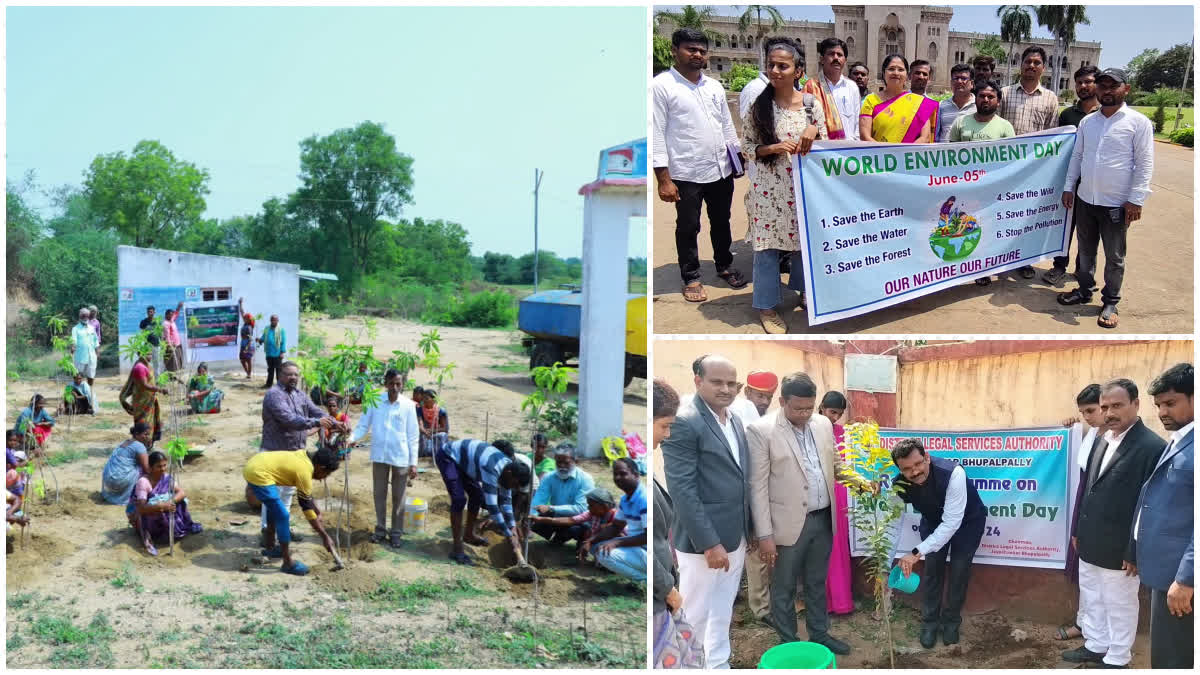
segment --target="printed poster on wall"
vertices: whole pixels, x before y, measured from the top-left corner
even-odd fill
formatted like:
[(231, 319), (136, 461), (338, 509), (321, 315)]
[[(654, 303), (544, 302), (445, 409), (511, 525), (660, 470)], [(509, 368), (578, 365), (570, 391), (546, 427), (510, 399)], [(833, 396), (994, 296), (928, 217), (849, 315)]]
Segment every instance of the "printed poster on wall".
[(185, 307), (188, 325), (186, 357), (189, 363), (208, 361), (236, 360), (238, 356), (238, 330), (239, 326), (238, 305)]
[[(1070, 428), (1043, 428), (962, 432), (880, 429), (881, 443), (889, 450), (901, 439), (918, 438), (931, 455), (955, 461), (965, 469), (968, 482), (974, 485), (988, 513), (983, 539), (974, 557), (975, 563), (1057, 569), (1065, 568), (1069, 531), (1069, 468), (1078, 436), (1073, 440)], [(921, 516), (909, 506), (897, 527), (901, 538), (896, 550), (902, 553), (910, 551), (922, 540), (917, 530)], [(851, 556), (866, 555), (866, 550), (859, 531), (850, 525)]]
[(1015, 269), (1061, 254), (1069, 247), (1068, 211), (1061, 204), (1062, 190), (1075, 140), (1074, 126), (995, 141), (930, 144), (883, 144), (860, 142), (816, 142), (805, 157), (794, 156), (792, 169), (808, 303), (808, 321), (811, 326), (862, 314), (1000, 272)]
[[(154, 306), (156, 310), (156, 317), (163, 318), (166, 310), (176, 308), (180, 302), (186, 299), (187, 287), (121, 287), (119, 291), (118, 318), (118, 332), (123, 342), (140, 330), (140, 322), (146, 318), (147, 307)], [(182, 314), (174, 321), (182, 337), (186, 328), (186, 323)]]

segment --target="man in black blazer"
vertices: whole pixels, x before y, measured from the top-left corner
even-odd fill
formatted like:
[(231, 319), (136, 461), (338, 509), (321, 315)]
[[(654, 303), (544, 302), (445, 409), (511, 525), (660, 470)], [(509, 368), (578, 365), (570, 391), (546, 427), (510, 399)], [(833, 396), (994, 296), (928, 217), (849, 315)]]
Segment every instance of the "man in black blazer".
[(729, 668), (729, 627), (734, 603), (738, 591), (748, 545), (753, 542), (748, 495), (748, 448), (741, 420), (728, 409), (737, 392), (736, 369), (728, 359), (712, 354), (697, 361), (694, 368), (696, 395), (682, 402), (668, 437), (661, 445), (669, 493), (674, 504), (673, 545), (676, 550), (684, 612), (704, 644), (706, 668)]
[(1110, 380), (1101, 389), (1100, 404), (1106, 430), (1091, 452), (1088, 463), (1085, 488), (1076, 530), (1079, 570), (1081, 629), (1085, 642), (1080, 648), (1063, 652), (1064, 661), (1088, 662), (1119, 668), (1128, 667), (1138, 622), (1139, 606), (1138, 594), (1139, 582), (1134, 548), (1130, 542), (1139, 491), (1152, 472), (1165, 446), (1164, 440), (1148, 429), (1138, 417), (1138, 387), (1127, 378)]

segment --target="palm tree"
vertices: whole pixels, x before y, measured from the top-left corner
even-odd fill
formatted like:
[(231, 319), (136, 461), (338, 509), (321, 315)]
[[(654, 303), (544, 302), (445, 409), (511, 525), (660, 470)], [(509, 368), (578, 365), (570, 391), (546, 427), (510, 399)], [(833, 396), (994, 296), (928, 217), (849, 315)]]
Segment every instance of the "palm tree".
[(1037, 18), (1039, 25), (1048, 28), (1055, 37), (1055, 51), (1052, 72), (1051, 90), (1057, 92), (1063, 57), (1076, 37), (1075, 29), (1078, 24), (1091, 25), (1086, 13), (1086, 7), (1078, 5), (1041, 5), (1036, 7)]
[[(756, 45), (760, 44), (763, 37), (770, 31), (775, 31), (784, 25), (784, 19), (780, 12), (773, 6), (767, 5), (747, 5), (745, 11), (739, 18), (739, 31), (745, 31), (749, 29), (752, 19), (756, 19), (757, 26), (756, 39)], [(765, 56), (762, 49), (758, 49), (759, 72), (765, 69)], [(764, 27), (762, 15), (765, 11), (770, 21), (769, 29)]]
[(1000, 5), (997, 10), (997, 15), (1001, 20), (1000, 36), (1002, 41), (1007, 42), (1009, 46), (1006, 62), (1006, 82), (1011, 82), (1013, 50), (1015, 43), (1022, 42), (1032, 38), (1032, 18), (1026, 8), (1037, 10), (1033, 6), (1011, 5)]
[(655, 26), (657, 31), (659, 24), (665, 20), (672, 22), (676, 28), (693, 28), (701, 31), (708, 37), (709, 41), (714, 43), (722, 38), (721, 34), (714, 30), (706, 28), (704, 24), (712, 20), (715, 15), (714, 8), (707, 6), (701, 6), (683, 5), (680, 11), (659, 10), (654, 13)]

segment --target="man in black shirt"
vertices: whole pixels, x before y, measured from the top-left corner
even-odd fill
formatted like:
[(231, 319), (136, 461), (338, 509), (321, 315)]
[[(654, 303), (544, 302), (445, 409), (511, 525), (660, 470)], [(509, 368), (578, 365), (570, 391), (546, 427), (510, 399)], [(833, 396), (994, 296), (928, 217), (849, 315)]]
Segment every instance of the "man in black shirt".
[[(1066, 108), (1059, 113), (1058, 126), (1078, 126), (1082, 119), (1088, 114), (1098, 109), (1100, 105), (1096, 94), (1095, 79), (1099, 72), (1097, 67), (1089, 65), (1080, 68), (1074, 73), (1075, 91), (1078, 99), (1075, 105)], [(1054, 256), (1053, 267), (1042, 275), (1042, 280), (1054, 286), (1066, 276), (1068, 267), (1070, 242), (1074, 236), (1076, 211), (1073, 210), (1069, 230), (1067, 249), (1062, 256)], [(1079, 181), (1074, 191), (1078, 192)]]
[(146, 312), (146, 317), (139, 324), (139, 329), (147, 334), (147, 341), (153, 348), (152, 364), (156, 372), (161, 371), (160, 360), (161, 353), (160, 344), (160, 339), (155, 330), (155, 306), (148, 306)]

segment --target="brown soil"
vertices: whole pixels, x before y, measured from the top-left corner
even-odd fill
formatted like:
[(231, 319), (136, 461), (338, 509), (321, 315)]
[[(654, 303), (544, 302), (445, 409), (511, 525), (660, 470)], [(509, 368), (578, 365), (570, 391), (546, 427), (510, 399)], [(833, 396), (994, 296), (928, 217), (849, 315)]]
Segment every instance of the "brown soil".
[[(467, 547), (477, 567), (463, 568), (450, 562), (449, 501), (440, 477), (430, 458), (421, 458), (418, 476), (405, 495), (424, 499), (429, 506), (424, 533), (409, 533), (398, 550), (368, 542), (375, 523), (368, 450), (358, 450), (328, 482), (330, 505), (323, 485), (315, 490), (330, 535), (348, 542), (347, 569), (333, 571), (333, 560), (294, 506), (292, 522), (304, 541), (293, 545), (294, 556), (312, 568), (308, 579), (281, 575), (278, 560), (259, 564), (259, 512), (245, 504), (242, 466), (257, 450), (265, 372), (256, 372), (249, 383), (241, 371), (213, 374), (226, 396), (222, 413), (195, 418), (183, 435), (194, 446), (203, 446), (204, 455), (189, 459), (178, 478), (187, 492), (192, 515), (206, 530), (176, 542), (173, 556), (163, 541), (157, 559), (146, 555), (126, 521), (123, 507), (102, 502), (98, 492), (102, 468), (111, 450), (126, 437), (130, 419), (115, 403), (122, 380), (117, 375), (97, 378), (95, 392), (101, 407), (96, 417), (75, 418), (68, 433), (64, 419), (50, 441), (49, 453), (84, 449), (86, 457), (54, 468), (61, 495), (57, 503), (32, 502), (28, 509), (33, 521), (25, 547), (18, 531), (10, 539), (6, 580), (7, 595), (35, 593), (35, 607), (8, 611), (7, 635), (35, 641), (26, 626), (33, 616), (66, 612), (83, 626), (100, 610), (113, 619), (118, 635), (111, 643), (114, 666), (130, 668), (165, 663), (166, 653), (181, 659), (249, 622), (275, 620), (298, 629), (330, 621), (335, 612), (347, 613), (356, 635), (363, 637), (411, 632), (426, 640), (442, 635), (461, 640), (445, 623), (461, 615), (484, 621), (500, 612), (519, 618), (537, 616), (539, 624), (582, 630), (583, 602), (593, 606), (615, 591), (637, 598), (643, 591), (602, 582), (608, 575), (593, 565), (557, 569), (564, 560), (573, 559), (573, 547), (550, 551), (544, 542), (532, 541), (529, 555), (541, 572), (539, 584), (512, 584), (500, 572), (514, 562), (500, 536), (489, 533), (490, 547)], [(485, 422), (490, 439), (506, 431), (529, 435), (519, 403), (533, 389), (527, 378), (512, 377), (493, 368), (526, 360), (506, 347), (519, 339), (510, 332), (441, 328), (443, 359), (458, 363), (453, 378), (441, 388), (455, 437), (484, 437)], [(488, 594), (448, 604), (437, 598), (425, 610), (379, 613), (365, 595), (390, 578), (399, 582), (465, 580)], [(644, 617), (596, 611), (587, 616), (592, 639), (618, 654), (628, 651), (627, 635), (644, 633)], [(375, 353), (414, 348), (423, 326), (380, 318)], [(39, 643), (8, 651), (9, 667), (48, 667), (54, 650)], [(56, 383), (10, 381), (6, 399), (11, 414), (34, 393), (57, 391)], [(625, 424), (631, 430), (645, 425), (645, 397), (638, 380), (626, 391)], [(306, 317), (303, 330), (324, 332), (329, 345), (341, 340), (345, 329), (357, 325), (353, 319), (314, 321)], [(499, 652), (480, 648), (453, 661), (459, 667), (505, 667)], [(152, 649), (149, 664), (144, 650), (159, 627), (179, 626), (187, 636), (181, 642)], [(234, 614), (204, 608), (197, 597), (232, 593)], [(582, 463), (601, 485), (615, 491), (606, 461), (590, 460)], [(349, 513), (337, 513), (348, 471), (351, 497)], [(132, 574), (134, 584), (118, 587), (113, 579)], [(242, 667), (272, 667), (251, 657)], [(129, 607), (136, 607), (137, 622), (127, 620)], [(143, 627), (149, 622), (157, 629), (148, 635)], [(552, 667), (583, 665), (558, 661)], [(356, 406), (351, 412), (352, 423), (361, 412)]]

